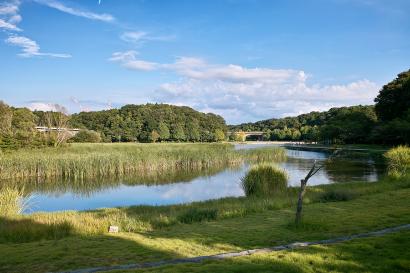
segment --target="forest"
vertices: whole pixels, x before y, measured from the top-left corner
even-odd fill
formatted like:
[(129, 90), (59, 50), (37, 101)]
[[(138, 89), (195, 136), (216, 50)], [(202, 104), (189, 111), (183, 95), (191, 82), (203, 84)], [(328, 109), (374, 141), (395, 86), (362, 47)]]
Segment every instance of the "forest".
[(194, 142), (212, 142), (224, 140), (227, 132), (227, 127), (224, 119), (220, 116), (211, 113), (205, 114), (184, 106), (176, 106), (164, 104), (126, 105), (119, 109), (85, 112), (69, 115), (59, 112), (30, 111), (29, 109), (11, 107), (0, 101), (0, 114), (1, 118), (0, 125), (1, 130), (0, 139), (0, 148), (9, 148), (53, 146), (58, 146), (60, 139), (65, 137), (58, 133), (40, 133), (34, 128), (38, 126), (68, 128), (80, 128), (80, 132), (74, 137), (66, 140), (73, 142), (149, 142), (166, 141), (183, 142), (187, 141)]
[[(59, 112), (30, 111), (29, 109), (12, 107), (0, 101), (0, 149), (13, 149), (23, 147), (57, 146), (66, 141), (70, 142), (156, 142), (160, 141), (185, 142), (213, 142), (227, 140), (235, 140), (235, 134), (228, 135), (228, 131), (234, 132), (245, 131), (265, 131), (264, 140), (285, 140), (315, 142), (330, 144), (350, 144), (355, 143), (366, 144), (370, 143), (394, 145), (410, 143), (410, 70), (398, 75), (396, 79), (383, 86), (375, 100), (375, 105), (333, 108), (324, 112), (313, 112), (295, 117), (289, 117), (227, 126), (223, 117), (210, 113), (201, 113), (189, 107), (164, 104), (126, 105), (118, 109), (87, 112), (82, 112), (70, 115)], [(59, 133), (39, 133), (34, 126), (81, 128), (81, 132), (72, 138), (67, 138)]]

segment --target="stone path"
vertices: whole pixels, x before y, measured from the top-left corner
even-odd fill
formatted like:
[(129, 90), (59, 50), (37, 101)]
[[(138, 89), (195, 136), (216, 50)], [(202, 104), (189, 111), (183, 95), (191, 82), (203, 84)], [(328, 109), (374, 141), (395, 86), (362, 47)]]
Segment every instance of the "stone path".
[(356, 234), (355, 235), (345, 236), (324, 240), (308, 242), (297, 242), (285, 245), (281, 245), (272, 247), (256, 249), (246, 250), (238, 252), (232, 252), (206, 256), (202, 256), (161, 261), (121, 265), (89, 268), (62, 272), (60, 273), (84, 273), (105, 272), (113, 270), (139, 269), (157, 267), (167, 265), (171, 265), (187, 263), (198, 263), (207, 260), (219, 260), (236, 257), (250, 255), (258, 253), (267, 253), (276, 251), (287, 250), (306, 247), (314, 245), (323, 245), (339, 243), (353, 240), (353, 239), (373, 237), (380, 236), (391, 233), (398, 232), (402, 230), (410, 230), (410, 224), (388, 228), (372, 232)]

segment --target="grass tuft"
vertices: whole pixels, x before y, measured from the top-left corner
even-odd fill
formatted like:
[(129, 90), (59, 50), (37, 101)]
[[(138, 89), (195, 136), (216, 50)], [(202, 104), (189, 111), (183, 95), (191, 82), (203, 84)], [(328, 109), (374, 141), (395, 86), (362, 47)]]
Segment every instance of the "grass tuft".
[(23, 190), (21, 190), (16, 187), (7, 187), (5, 188), (0, 190), (0, 216), (6, 216), (4, 217), (17, 215), (23, 212), (25, 208), (26, 203), (25, 203)]
[(217, 217), (217, 209), (204, 209), (192, 208), (188, 210), (177, 216), (177, 220), (182, 223), (188, 224), (196, 222), (208, 221), (215, 220)]
[(388, 172), (390, 176), (397, 178), (405, 176), (410, 173), (410, 147), (406, 146), (399, 146), (397, 147), (392, 149), (385, 153), (385, 156), (387, 160), (388, 166)]
[(286, 191), (287, 187), (288, 176), (285, 171), (272, 164), (265, 163), (261, 163), (252, 167), (251, 168), (242, 180), (242, 186), (247, 197), (248, 196), (258, 196), (256, 197), (271, 196), (275, 194)]

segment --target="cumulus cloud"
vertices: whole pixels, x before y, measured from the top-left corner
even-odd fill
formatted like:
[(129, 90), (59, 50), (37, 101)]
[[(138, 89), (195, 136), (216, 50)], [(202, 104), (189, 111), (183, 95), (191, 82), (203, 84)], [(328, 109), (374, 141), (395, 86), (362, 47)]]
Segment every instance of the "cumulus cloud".
[(110, 59), (129, 69), (140, 70), (162, 70), (171, 71), (180, 77), (178, 81), (160, 84), (154, 93), (152, 99), (159, 102), (190, 106), (201, 111), (218, 113), (225, 117), (229, 123), (235, 123), (252, 120), (253, 121), (275, 117), (291, 116), (312, 111), (322, 111), (334, 107), (362, 104), (371, 104), (379, 89), (375, 83), (365, 79), (339, 85), (331, 85), (309, 84), (307, 75), (303, 70), (260, 68), (249, 68), (232, 64), (227, 65), (211, 64), (200, 58), (184, 57), (177, 58), (173, 63), (165, 64), (149, 62), (139, 59), (137, 52), (118, 52)]
[(8, 43), (22, 48), (22, 53), (18, 54), (23, 57), (42, 56), (47, 56), (59, 58), (68, 58), (72, 56), (68, 54), (50, 53), (46, 53), (40, 52), (40, 48), (38, 44), (34, 41), (26, 37), (14, 35), (9, 37), (5, 40)]
[(88, 19), (101, 21), (108, 22), (113, 22), (115, 19), (112, 15), (104, 13), (103, 14), (99, 14), (67, 6), (58, 1), (52, 0), (34, 0), (38, 3), (58, 10), (65, 13), (80, 17), (86, 18)]
[(59, 112), (67, 114), (68, 112), (68, 110), (63, 106), (59, 104), (43, 102), (30, 102), (28, 106), (29, 109), (33, 111), (48, 111)]

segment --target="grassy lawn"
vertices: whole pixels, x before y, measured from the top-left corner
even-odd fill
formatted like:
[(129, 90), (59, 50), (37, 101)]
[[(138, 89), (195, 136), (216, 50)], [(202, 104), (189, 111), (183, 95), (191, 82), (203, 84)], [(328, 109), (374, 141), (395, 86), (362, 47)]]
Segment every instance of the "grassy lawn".
[(265, 254), (260, 254), (221, 261), (209, 261), (197, 264), (189, 264), (170, 266), (141, 270), (111, 271), (116, 273), (123, 272), (195, 272), (266, 272), (289, 273), (293, 272), (301, 273), (316, 272), (320, 273), (335, 272), (358, 272), (363, 273), (408, 272), (410, 268), (410, 231), (380, 237), (363, 239), (359, 239), (346, 243), (324, 246), (313, 246), (306, 249), (301, 249), (290, 251), (282, 251)]
[[(39, 272), (64, 270), (98, 266), (153, 261), (183, 257), (188, 257), (276, 245), (296, 241), (322, 239), (343, 235), (369, 231), (402, 224), (410, 223), (410, 181), (406, 179), (394, 181), (384, 181), (376, 183), (350, 183), (311, 187), (306, 198), (306, 204), (304, 208), (304, 224), (297, 228), (293, 225), (295, 192), (265, 200), (260, 199), (232, 198), (187, 205), (156, 207), (134, 207), (81, 212), (54, 213), (15, 217), (3, 217), (0, 222), (0, 272)], [(285, 272), (312, 272), (317, 267), (311, 267), (310, 262), (318, 265), (318, 270), (339, 272), (349, 268), (354, 272), (372, 263), (371, 256), (365, 253), (372, 243), (371, 239), (339, 245), (300, 250), (293, 252), (289, 255), (282, 253), (266, 254), (220, 262), (207, 263), (205, 267), (197, 265), (186, 265), (178, 267), (182, 271), (205, 270), (226, 272), (228, 268), (240, 271), (266, 271), (277, 268)], [(385, 250), (390, 256), (386, 255), (385, 260), (396, 252), (406, 252), (401, 250), (409, 247), (408, 241), (396, 239), (403, 235), (392, 235), (381, 240), (375, 249), (385, 245), (392, 247)], [(202, 210), (209, 209), (217, 209), (216, 218), (196, 220), (189, 224), (180, 223), (178, 216), (192, 213), (192, 209)], [(400, 268), (406, 265), (406, 253), (400, 253), (397, 259), (393, 259), (385, 265)], [(106, 233), (107, 224), (120, 222), (122, 232), (112, 235)], [(384, 263), (374, 257), (374, 269), (383, 272)], [(323, 198), (328, 193), (332, 196), (342, 196), (345, 201), (331, 202), (332, 199)], [(402, 245), (398, 249), (398, 240), (403, 241)], [(364, 246), (355, 248), (356, 243)], [(172, 272), (173, 268), (163, 268), (167, 270)], [(343, 249), (351, 249), (343, 253)], [(369, 266), (368, 271), (374, 272)]]

